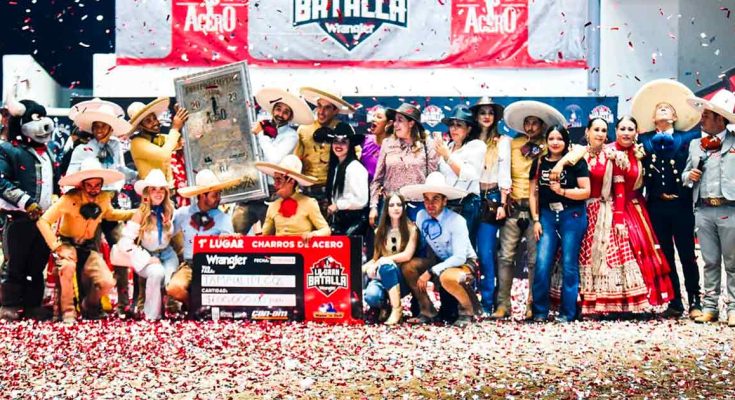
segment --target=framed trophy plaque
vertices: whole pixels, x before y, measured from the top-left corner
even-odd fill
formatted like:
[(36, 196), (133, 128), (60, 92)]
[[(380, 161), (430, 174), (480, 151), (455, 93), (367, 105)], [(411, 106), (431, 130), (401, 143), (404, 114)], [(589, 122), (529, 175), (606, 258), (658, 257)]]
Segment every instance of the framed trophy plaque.
[(255, 118), (250, 82), (246, 62), (239, 62), (174, 79), (177, 102), (189, 111), (189, 118), (183, 129), (182, 135), (185, 141), (186, 171), (189, 184), (195, 184), (195, 174), (202, 169), (210, 169), (222, 180), (236, 178), (243, 179), (239, 185), (222, 193), (222, 203), (267, 198), (268, 192), (266, 176), (258, 171), (254, 164), (262, 159), (259, 148), (251, 131)]

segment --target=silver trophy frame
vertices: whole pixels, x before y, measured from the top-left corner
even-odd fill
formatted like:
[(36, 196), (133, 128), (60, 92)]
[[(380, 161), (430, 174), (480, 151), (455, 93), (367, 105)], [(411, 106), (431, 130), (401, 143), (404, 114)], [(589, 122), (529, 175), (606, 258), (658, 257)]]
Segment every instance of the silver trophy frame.
[(220, 180), (236, 178), (242, 179), (241, 183), (236, 187), (223, 191), (221, 203), (263, 199), (269, 196), (266, 176), (255, 168), (255, 162), (263, 160), (262, 153), (251, 130), (255, 118), (250, 80), (246, 62), (239, 62), (174, 79), (177, 102), (189, 111), (189, 118), (183, 129), (184, 147), (186, 162), (186, 171), (188, 183), (194, 186), (196, 173), (203, 169), (211, 169)]

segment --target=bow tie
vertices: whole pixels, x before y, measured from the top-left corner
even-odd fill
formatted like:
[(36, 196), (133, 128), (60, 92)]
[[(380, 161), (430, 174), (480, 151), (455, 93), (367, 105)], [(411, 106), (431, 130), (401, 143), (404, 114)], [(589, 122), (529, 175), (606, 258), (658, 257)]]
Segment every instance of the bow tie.
[(278, 131), (276, 127), (270, 122), (272, 121), (265, 120), (260, 122), (262, 128), (262, 132), (266, 135), (273, 139), (275, 139), (278, 133)]
[(191, 216), (190, 225), (199, 231), (202, 230), (206, 231), (214, 227), (214, 220), (209, 216), (207, 212), (200, 211), (195, 213)]
[(653, 145), (655, 150), (660, 150), (669, 151), (674, 150), (674, 139), (672, 134), (664, 132), (657, 132), (651, 140), (652, 145)]
[(702, 148), (707, 151), (716, 151), (720, 149), (722, 144), (721, 140), (718, 136), (709, 135), (702, 138), (701, 143)]
[(97, 157), (103, 166), (109, 166), (114, 163), (114, 159), (112, 153), (112, 149), (107, 142), (106, 144), (101, 144), (98, 152)]

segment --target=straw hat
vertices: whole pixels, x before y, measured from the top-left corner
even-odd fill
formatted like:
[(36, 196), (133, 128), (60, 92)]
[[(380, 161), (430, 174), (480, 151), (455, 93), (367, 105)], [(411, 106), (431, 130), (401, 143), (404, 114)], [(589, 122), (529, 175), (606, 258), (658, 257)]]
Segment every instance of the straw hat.
[(237, 185), (241, 182), (241, 179), (235, 178), (224, 181), (221, 181), (210, 169), (204, 169), (197, 172), (195, 179), (195, 185), (178, 189), (177, 193), (183, 197), (193, 197), (200, 194), (216, 191), (220, 191)]
[(276, 164), (267, 162), (256, 162), (255, 165), (257, 169), (266, 174), (273, 177), (277, 173), (281, 173), (297, 181), (302, 186), (310, 186), (318, 182), (316, 178), (302, 174), (302, 162), (296, 155), (291, 154), (284, 156), (280, 163)]
[(445, 176), (440, 172), (436, 171), (429, 174), (426, 179), (424, 184), (417, 184), (404, 186), (400, 189), (400, 193), (410, 201), (423, 201), (423, 193), (440, 193), (447, 197), (447, 199), (452, 200), (461, 198), (467, 195), (467, 191), (450, 186), (446, 182)]
[(102, 122), (112, 127), (112, 132), (117, 136), (122, 136), (126, 135), (132, 130), (132, 126), (124, 118), (124, 112), (121, 106), (114, 103), (97, 98), (92, 100), (81, 102), (71, 107), (69, 117), (77, 126), (80, 130), (91, 133), (93, 122), (97, 121)]
[(146, 116), (152, 113), (159, 117), (169, 108), (169, 97), (160, 97), (147, 104), (143, 104), (142, 102), (134, 102), (129, 105), (127, 109), (127, 113), (130, 120), (130, 125), (135, 129)]
[(70, 186), (77, 187), (85, 180), (94, 178), (98, 178), (102, 179), (105, 186), (124, 179), (125, 177), (123, 173), (115, 170), (103, 168), (101, 164), (97, 158), (88, 158), (82, 161), (79, 171), (66, 175), (59, 180), (59, 186)]
[(687, 87), (681, 83), (670, 79), (657, 79), (645, 84), (637, 91), (632, 100), (631, 107), (633, 117), (637, 120), (640, 132), (647, 132), (655, 130), (655, 124), (653, 120), (656, 105), (663, 102), (671, 104), (676, 111), (677, 119), (674, 123), (674, 129), (681, 131), (688, 131), (698, 124), (701, 118), (701, 114), (688, 105), (687, 99), (695, 97), (693, 92)]
[(395, 115), (400, 114), (416, 122), (417, 125), (420, 131), (423, 132), (424, 128), (421, 122), (421, 113), (418, 108), (410, 104), (406, 103), (402, 103), (397, 109), (389, 108), (385, 110), (385, 115), (388, 120), (395, 120)]
[(279, 102), (284, 104), (291, 108), (293, 115), (292, 122), (298, 125), (311, 125), (314, 121), (314, 117), (312, 111), (303, 99), (292, 94), (284, 90), (276, 88), (263, 88), (255, 95), (255, 99), (258, 105), (271, 115), (273, 107)]
[(356, 110), (354, 106), (343, 100), (340, 93), (336, 90), (331, 92), (321, 90), (311, 87), (300, 87), (300, 93), (308, 103), (316, 106), (319, 99), (326, 100), (338, 108), (340, 114), (353, 114)]
[(565, 118), (560, 112), (550, 105), (538, 101), (528, 100), (513, 102), (504, 111), (505, 116), (504, 118), (505, 124), (514, 130), (520, 133), (525, 133), (523, 123), (526, 117), (533, 116), (541, 119), (548, 127), (555, 125), (567, 126), (567, 122)]
[(160, 169), (152, 169), (146, 177), (145, 179), (136, 181), (134, 185), (135, 192), (142, 195), (145, 188), (150, 187), (161, 187), (168, 188), (169, 185), (163, 173)]
[(502, 105), (494, 102), (491, 97), (487, 96), (483, 96), (478, 102), (471, 106), (469, 108), (472, 113), (476, 115), (476, 114), (482, 106), (489, 106), (493, 108), (495, 121), (500, 121), (503, 117), (505, 107)]
[(704, 109), (706, 109), (720, 115), (732, 124), (735, 124), (735, 93), (723, 89), (719, 91), (709, 100), (698, 97), (691, 97), (687, 99), (687, 103), (701, 114)]

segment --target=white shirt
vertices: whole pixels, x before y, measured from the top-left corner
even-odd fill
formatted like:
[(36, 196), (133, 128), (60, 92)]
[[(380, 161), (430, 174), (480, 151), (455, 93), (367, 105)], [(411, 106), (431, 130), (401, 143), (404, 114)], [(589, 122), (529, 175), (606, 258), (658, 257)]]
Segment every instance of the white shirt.
[(298, 141), (297, 131), (287, 124), (278, 128), (278, 133), (275, 138), (272, 138), (262, 132), (256, 135), (258, 143), (263, 151), (264, 161), (277, 164), (287, 155), (293, 153)]
[(485, 157), (486, 150), (486, 144), (478, 138), (465, 144), (457, 151), (451, 152), (454, 146), (454, 142), (449, 143), (450, 154), (449, 161), (453, 161), (456, 165), (460, 165), (460, 173), (458, 177), (447, 162), (441, 157), (439, 161), (439, 170), (445, 177), (448, 185), (479, 195), (480, 191), (479, 183)]
[(332, 198), (332, 203), (336, 205), (338, 210), (361, 210), (367, 206), (369, 199), (368, 172), (366, 168), (358, 160), (354, 160), (345, 168), (345, 179), (343, 191), (339, 196)]
[[(112, 163), (108, 164), (101, 161), (103, 167), (106, 168), (116, 170), (125, 174), (125, 181), (119, 181), (104, 186), (102, 190), (109, 190), (119, 192), (122, 188), (126, 181), (131, 182), (136, 180), (137, 176), (137, 172), (127, 167), (125, 163), (122, 143), (115, 137), (110, 137), (107, 144), (111, 150), (112, 156)], [(99, 143), (96, 139), (92, 139), (86, 144), (79, 145), (74, 150), (66, 174), (68, 175), (80, 170), (81, 165), (84, 160), (90, 158), (96, 158), (100, 151), (103, 145)]]
[(152, 257), (150, 253), (164, 250), (169, 246), (171, 237), (173, 236), (173, 223), (170, 228), (162, 234), (160, 243), (158, 239), (158, 232), (157, 228), (146, 230), (140, 240), (140, 246), (135, 243), (140, 233), (140, 225), (132, 220), (127, 222), (122, 230), (122, 234), (120, 239), (116, 245), (120, 247), (120, 250), (126, 253), (130, 259), (130, 266), (139, 271), (143, 269), (150, 261)]
[(497, 183), (500, 189), (508, 190), (512, 187), (511, 172), (511, 143), (512, 139), (506, 135), (499, 135), (496, 148), (498, 152), (497, 168), (492, 168), (489, 166), (483, 166), (483, 171), (479, 182), (490, 184)]

